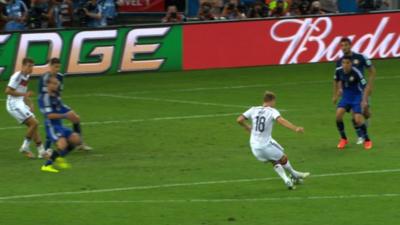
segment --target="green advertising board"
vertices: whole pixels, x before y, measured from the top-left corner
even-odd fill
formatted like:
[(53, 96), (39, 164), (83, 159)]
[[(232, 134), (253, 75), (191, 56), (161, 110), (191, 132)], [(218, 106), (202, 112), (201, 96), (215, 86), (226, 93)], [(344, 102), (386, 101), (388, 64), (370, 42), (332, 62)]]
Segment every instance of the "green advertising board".
[(60, 30), (35, 32), (4, 34), (0, 34), (0, 78), (4, 80), (8, 79), (14, 72), (20, 70), (22, 58), (29, 57), (35, 60), (35, 67), (33, 75), (40, 75), (48, 70), (48, 59), (55, 57), (60, 58), (63, 64), (62, 71), (67, 74), (110, 74), (122, 72), (151, 71), (169, 71), (182, 69), (182, 28), (179, 24), (175, 26), (168, 26), (137, 28), (133, 27), (123, 27), (95, 30)]

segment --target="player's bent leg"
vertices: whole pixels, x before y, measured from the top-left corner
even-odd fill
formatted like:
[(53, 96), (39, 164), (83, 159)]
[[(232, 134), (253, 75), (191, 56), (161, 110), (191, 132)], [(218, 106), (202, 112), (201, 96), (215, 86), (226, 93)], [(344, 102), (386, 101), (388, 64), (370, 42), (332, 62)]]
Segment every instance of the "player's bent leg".
[(280, 160), (278, 162), (279, 164), (284, 165), (288, 162), (288, 158), (287, 155), (284, 154)]
[(47, 136), (46, 139), (45, 146), (44, 146), (46, 151), (51, 151), (52, 149), (51, 148), (52, 142), (51, 138)]
[(342, 121), (344, 116), (346, 112), (346, 109), (344, 108), (339, 107), (338, 109), (337, 107), (336, 114), (336, 120), (338, 121)]
[(356, 128), (358, 127), (357, 123), (355, 119), (354, 113), (352, 113), (352, 121), (351, 119), (353, 127), (356, 132), (358, 138), (357, 139), (356, 144), (359, 145), (363, 144), (364, 143), (364, 139), (362, 133), (360, 133), (360, 131)]
[(29, 117), (22, 123), (24, 124), (28, 127), (24, 141), (20, 149), (20, 152), (28, 158), (33, 159), (31, 158), (35, 158), (35, 155), (31, 152), (30, 148), (30, 144), (31, 140), (35, 134), (39, 125), (38, 122), (33, 115)]
[(62, 137), (58, 139), (56, 143), (56, 146), (59, 152), (66, 148), (68, 144), (68, 142), (66, 138), (64, 137)]
[(80, 123), (80, 119), (79, 115), (72, 110), (66, 113), (66, 119), (70, 120), (73, 124), (75, 124)]
[[(67, 113), (67, 119), (69, 119), (73, 124), (73, 131), (77, 133), (81, 136), (82, 136), (82, 130), (80, 122), (80, 116), (74, 111), (72, 110)], [(89, 151), (94, 149), (83, 142), (81, 144), (77, 146), (77, 147), (78, 150)]]
[(292, 166), (288, 159), (287, 155), (284, 155), (279, 161), (279, 162), (282, 166), (285, 169), (290, 173), (292, 181), (295, 184), (300, 184), (303, 182), (303, 178), (304, 179), (311, 175), (310, 174), (309, 172), (300, 172), (295, 170)]
[(72, 133), (68, 139), (69, 144), (71, 145), (78, 146), (82, 144), (82, 141), (80, 135), (77, 133)]
[(36, 129), (35, 133), (34, 134), (33, 139), (36, 145), (38, 154), (38, 158), (43, 158), (48, 159), (50, 156), (51, 155), (50, 152), (46, 151), (46, 149), (44, 147), (40, 136), (39, 129)]
[(31, 140), (33, 137), (34, 133), (38, 126), (38, 123), (34, 115), (30, 110), (30, 109), (25, 103), (21, 102), (20, 103), (14, 104), (11, 107), (8, 103), (7, 106), (7, 110), (10, 114), (13, 117), (21, 124), (27, 125), (27, 129), (24, 140), (19, 150), (21, 152), (27, 157), (29, 158), (33, 158), (35, 157), (31, 151), (30, 150), (30, 144)]
[(346, 109), (341, 107), (338, 107), (336, 111), (336, 122), (337, 128), (339, 132), (341, 138), (337, 146), (340, 149), (344, 149), (347, 144), (348, 143), (346, 134), (345, 133), (345, 128), (343, 120), (344, 114), (346, 113)]
[(45, 172), (58, 173), (59, 171), (58, 169), (54, 168), (53, 163), (60, 157), (58, 151), (53, 151), (51, 154), (50, 158), (47, 160), (45, 164), (41, 167), (41, 171)]
[(78, 114), (71, 110), (72, 111), (70, 111), (66, 113), (67, 115), (67, 119), (71, 121), (73, 125), (73, 129), (75, 133), (81, 134), (80, 118)]
[(58, 151), (58, 156), (53, 159), (53, 160), (58, 168), (63, 169), (68, 169), (72, 166), (65, 160), (65, 156), (70, 152), (68, 148), (69, 144), (68, 145), (68, 140), (66, 137), (62, 137), (61, 139), (60, 137), (56, 144)]
[(281, 177), (285, 184), (290, 190), (294, 189), (294, 186), (290, 179), (287, 175), (284, 169), (280, 163), (280, 160), (284, 154), (281, 150), (279, 150), (276, 146), (271, 143), (270, 143), (266, 146), (252, 146), (252, 152), (253, 154), (259, 161), (267, 163), (267, 162), (271, 162), (276, 173)]
[(363, 136), (364, 142), (364, 147), (367, 151), (368, 150), (372, 148), (372, 142), (369, 137), (367, 129), (367, 127), (364, 122), (364, 115), (360, 113), (356, 113), (355, 116), (356, 122), (358, 126), (357, 128)]
[(358, 126), (359, 126), (363, 124), (364, 120), (363, 115), (360, 113), (355, 113), (354, 115), (354, 119), (357, 127)]
[(289, 190), (291, 190), (295, 189), (295, 187), (293, 183), (289, 177), (287, 175), (283, 166), (283, 165), (287, 163), (287, 157), (283, 152), (283, 148), (277, 143), (273, 140), (272, 140), (268, 146), (264, 150), (265, 157), (271, 161), (272, 161), (274, 170), (282, 179)]
[(26, 135), (27, 137), (32, 138), (39, 125), (39, 123), (34, 116), (32, 116), (28, 118), (23, 122), (28, 128)]
[[(58, 169), (54, 168), (53, 164), (57, 161), (60, 157), (59, 151), (53, 151), (51, 154), (50, 159), (47, 160), (45, 164), (41, 167), (41, 171), (54, 173), (58, 173), (59, 171)], [(57, 142), (56, 143), (57, 148), (62, 148), (67, 145), (67, 142), (65, 138), (58, 138), (57, 140), (53, 140)]]
[(356, 120), (356, 113), (353, 112), (352, 115), (352, 123), (355, 130), (358, 138), (357, 139), (356, 144), (359, 145), (363, 144), (365, 140), (364, 139), (362, 131), (359, 129), (360, 119), (361, 118), (357, 118)]
[(275, 171), (281, 178), (284, 182), (289, 190), (294, 190), (295, 188), (294, 184), (293, 183), (287, 175), (284, 168), (283, 167), (279, 161), (273, 161), (273, 167)]

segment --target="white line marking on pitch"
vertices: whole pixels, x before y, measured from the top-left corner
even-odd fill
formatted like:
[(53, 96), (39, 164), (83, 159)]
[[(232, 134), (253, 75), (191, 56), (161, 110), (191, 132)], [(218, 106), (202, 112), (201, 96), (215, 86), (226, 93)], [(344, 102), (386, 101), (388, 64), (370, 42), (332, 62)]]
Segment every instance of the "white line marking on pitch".
[[(261, 84), (247, 85), (236, 85), (230, 86), (208, 87), (203, 87), (193, 88), (164, 90), (160, 91), (151, 90), (149, 91), (138, 91), (126, 92), (120, 94), (139, 94), (156, 93), (154, 92), (161, 93), (186, 92), (212, 90), (240, 89), (251, 88), (265, 87), (282, 86), (287, 86), (307, 84), (319, 84), (330, 83), (330, 81), (328, 80), (319, 80), (317, 81), (300, 81), (296, 82), (276, 83)], [(75, 98), (90, 97), (94, 97), (102, 93), (91, 93), (93, 94), (89, 94), (71, 95), (65, 96), (62, 98)], [(396, 79), (400, 78), (400, 76), (383, 76), (379, 77), (379, 76), (375, 79), (378, 80), (385, 80)], [(0, 101), (6, 101), (6, 99), (0, 99)]]
[[(163, 188), (184, 187), (191, 186), (208, 185), (217, 184), (238, 183), (249, 182), (264, 181), (280, 179), (277, 177), (271, 177), (267, 178), (262, 178), (242, 179), (230, 180), (210, 181), (187, 183), (165, 184), (158, 185), (138, 186), (119, 188), (102, 189), (81, 191), (57, 192), (52, 193), (30, 194), (22, 195), (6, 196), (0, 197), (0, 201), (18, 199), (34, 198), (41, 197), (60, 196), (71, 195), (88, 194), (97, 193), (116, 192), (125, 191), (140, 190), (159, 189)], [(400, 172), (400, 169), (387, 169), (385, 170), (379, 170), (357, 171), (350, 172), (332, 173), (314, 175), (310, 178), (326, 177), (339, 176), (358, 175), (367, 174), (372, 174), (391, 173)]]
[[(225, 117), (239, 115), (240, 115), (240, 112), (236, 113), (231, 113), (211, 114), (196, 115), (186, 116), (178, 116), (164, 117), (160, 117), (145, 119), (122, 120), (104, 121), (100, 121), (84, 122), (81, 124), (86, 125), (105, 125), (109, 124), (130, 123), (136, 123), (152, 121), (182, 120), (185, 119), (195, 119), (208, 118)], [(0, 130), (19, 129), (25, 129), (25, 127), (21, 125), (21, 126), (0, 127)], [(282, 111), (288, 111), (286, 110), (279, 110)]]
[(115, 98), (124, 99), (138, 100), (153, 101), (161, 102), (176, 103), (186, 104), (201, 105), (210, 106), (227, 107), (246, 108), (250, 107), (249, 106), (239, 105), (227, 104), (213, 103), (207, 102), (191, 101), (185, 100), (169, 99), (157, 98), (149, 97), (129, 96), (122, 95), (108, 94), (103, 93), (101, 94), (96, 94), (96, 96), (105, 97)]
[[(317, 81), (305, 81), (293, 82), (279, 83), (271, 84), (273, 83), (264, 84), (242, 85), (228, 86), (208, 87), (204, 87), (192, 88), (163, 90), (161, 91), (157, 90), (157, 91), (153, 90), (147, 91), (136, 91), (120, 93), (123, 94), (144, 94), (157, 92), (158, 93), (186, 92), (196, 91), (215, 90), (219, 90), (234, 89), (255, 88), (259, 87), (274, 86), (290, 86), (300, 84), (313, 84), (328, 83), (328, 80), (321, 80)], [(73, 95), (63, 96), (63, 98), (74, 98), (89, 97), (93, 97), (103, 94), (101, 93), (91, 93), (93, 94), (89, 94)], [(0, 101), (6, 101), (6, 99), (0, 99)]]
[[(274, 83), (257, 84), (245, 85), (237, 85), (229, 86), (207, 87), (190, 88), (182, 89), (159, 90), (143, 91), (136, 91), (120, 93), (121, 94), (138, 94), (159, 93), (163, 93), (184, 92), (202, 91), (213, 90), (223, 90), (236, 89), (257, 88), (265, 87), (284, 86), (291, 86), (295, 85), (312, 84), (326, 84), (324, 83), (330, 84), (331, 80), (319, 80), (315, 81), (300, 81), (296, 82)], [(400, 78), (400, 76), (391, 76), (387, 77), (381, 76), (383, 77), (377, 77), (376, 80), (396, 79)], [(95, 93), (92, 95), (96, 95)]]
[(4, 201), (0, 200), (0, 204), (40, 204), (134, 204), (138, 204), (142, 203), (146, 204), (165, 203), (214, 203), (237, 202), (257, 202), (280, 201), (293, 201), (316, 200), (355, 199), (366, 198), (387, 198), (400, 197), (400, 193), (386, 193), (384, 194), (363, 194), (341, 195), (314, 196), (294, 197), (279, 197), (257, 198), (237, 198), (215, 199), (176, 199), (154, 200), (72, 200), (38, 201)]
[[(291, 86), (295, 85), (314, 84), (323, 84), (327, 83), (331, 84), (329, 80), (319, 80), (317, 81), (300, 81), (296, 82), (274, 83), (257, 84), (247, 85), (238, 85), (228, 86), (208, 87), (188, 88), (184, 89), (156, 90), (158, 91), (153, 90), (149, 91), (136, 91), (120, 93), (121, 95), (126, 94), (138, 94), (159, 93), (163, 93), (186, 92), (203, 91), (212, 90), (226, 90), (235, 89), (258, 88), (266, 87), (283, 86)], [(391, 76), (387, 77), (381, 76), (383, 77), (377, 77), (376, 80), (396, 79), (400, 78), (400, 76)], [(95, 96), (102, 93), (94, 93), (92, 94), (86, 95), (86, 97)], [(72, 97), (80, 97), (78, 96), (69, 96)]]

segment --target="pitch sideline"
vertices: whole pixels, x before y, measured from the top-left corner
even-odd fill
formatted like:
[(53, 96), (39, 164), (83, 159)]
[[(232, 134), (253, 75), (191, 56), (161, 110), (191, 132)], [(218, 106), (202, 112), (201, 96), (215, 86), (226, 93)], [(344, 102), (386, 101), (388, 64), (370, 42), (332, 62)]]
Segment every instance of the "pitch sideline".
[[(48, 193), (30, 194), (23, 195), (5, 196), (0, 197), (0, 202), (4, 202), (6, 200), (25, 199), (42, 197), (61, 196), (71, 195), (88, 194), (97, 193), (118, 192), (122, 191), (143, 190), (157, 189), (168, 188), (181, 187), (194, 186), (205, 185), (220, 184), (235, 183), (252, 182), (261, 181), (276, 180), (281, 178), (275, 177), (271, 177), (267, 178), (262, 178), (240, 179), (231, 180), (209, 181), (186, 183), (164, 184), (158, 185), (138, 186), (119, 188), (102, 189), (81, 191), (57, 192)], [(400, 168), (398, 169), (372, 170), (360, 171), (347, 172), (331, 173), (312, 175), (311, 178), (341, 176), (357, 175), (370, 174), (393, 173), (400, 172)]]
[(378, 198), (387, 198), (400, 197), (400, 193), (385, 193), (383, 194), (363, 194), (341, 195), (332, 195), (293, 197), (280, 197), (258, 198), (244, 198), (242, 199), (238, 198), (216, 199), (176, 199), (154, 200), (91, 200), (70, 200), (48, 201), (4, 201), (0, 200), (0, 204), (152, 204), (175, 203), (217, 203), (252, 202), (268, 202), (279, 201), (277, 202), (286, 201), (294, 201), (317, 200), (330, 200), (353, 199)]

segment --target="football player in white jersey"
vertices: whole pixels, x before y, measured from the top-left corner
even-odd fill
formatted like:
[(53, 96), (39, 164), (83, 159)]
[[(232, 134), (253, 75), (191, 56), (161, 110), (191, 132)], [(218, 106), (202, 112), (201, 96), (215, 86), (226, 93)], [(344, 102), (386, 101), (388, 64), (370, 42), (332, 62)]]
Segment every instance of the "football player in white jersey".
[(42, 144), (38, 129), (38, 122), (35, 117), (33, 113), (33, 103), (30, 98), (34, 94), (30, 91), (28, 91), (28, 84), (30, 75), (32, 72), (34, 64), (33, 60), (28, 58), (24, 58), (23, 63), (22, 70), (17, 72), (12, 75), (6, 88), (5, 92), (8, 96), (7, 97), (6, 107), (9, 114), (15, 118), (20, 124), (24, 124), (28, 127), (26, 135), (22, 145), (20, 149), (20, 152), (29, 158), (34, 158), (35, 156), (30, 149), (30, 143), (32, 139), (35, 143), (37, 147), (38, 153), (38, 157), (41, 158), (48, 156)]
[[(286, 185), (290, 190), (295, 189), (295, 183), (301, 183), (302, 180), (310, 175), (310, 173), (297, 171), (293, 168), (284, 152), (284, 150), (271, 136), (274, 123), (276, 121), (280, 124), (296, 132), (300, 133), (304, 133), (304, 128), (296, 126), (282, 117), (279, 112), (275, 109), (276, 97), (274, 93), (267, 91), (264, 95), (264, 101), (262, 106), (258, 106), (252, 107), (240, 116), (237, 118), (237, 122), (249, 132), (251, 133), (250, 144), (253, 155), (260, 161), (265, 162), (272, 162), (275, 171), (283, 180)], [(285, 170), (288, 171), (292, 179), (287, 176)], [(249, 119), (251, 121), (251, 125), (245, 122)]]

